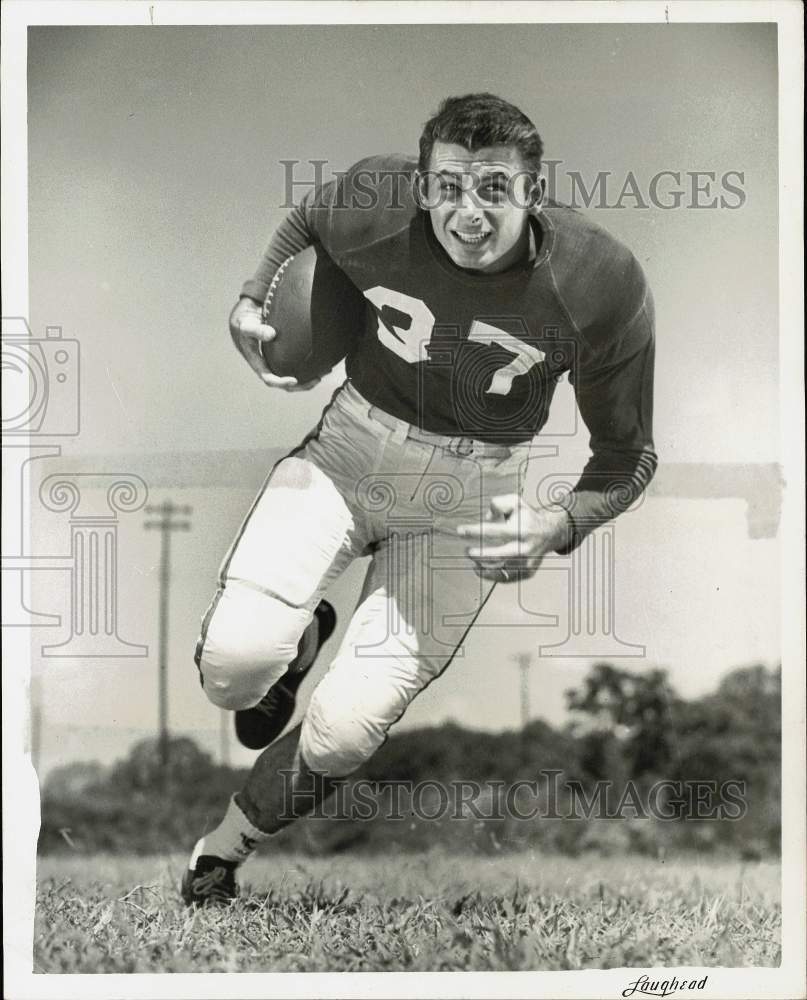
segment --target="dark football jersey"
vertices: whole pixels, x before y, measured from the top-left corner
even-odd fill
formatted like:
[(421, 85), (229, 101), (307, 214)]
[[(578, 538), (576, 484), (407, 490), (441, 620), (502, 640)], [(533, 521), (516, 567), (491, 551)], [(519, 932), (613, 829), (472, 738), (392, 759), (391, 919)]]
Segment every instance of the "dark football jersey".
[(287, 257), (318, 242), (365, 296), (364, 328), (347, 362), (347, 372), (357, 389), (374, 405), (425, 430), (506, 444), (530, 441), (544, 426), (558, 379), (568, 372), (582, 416), (591, 434), (592, 457), (573, 493), (573, 517), (583, 533), (634, 500), (652, 476), (657, 461), (652, 442), (653, 302), (643, 272), (630, 251), (603, 229), (569, 207), (548, 203), (530, 213), (536, 254), (518, 266), (497, 275), (467, 271), (455, 265), (433, 235), (428, 212), (418, 208), (410, 187), (416, 161), (403, 157), (372, 157), (307, 195), (275, 232), (254, 277), (244, 285), (241, 293), (262, 303), (274, 274)]

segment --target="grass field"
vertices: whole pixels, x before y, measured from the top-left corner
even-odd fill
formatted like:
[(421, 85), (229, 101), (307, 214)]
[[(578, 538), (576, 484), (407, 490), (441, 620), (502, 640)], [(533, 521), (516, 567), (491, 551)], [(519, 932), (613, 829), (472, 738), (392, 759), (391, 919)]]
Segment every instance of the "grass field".
[(689, 859), (663, 863), (640, 857), (570, 859), (524, 854), (491, 858), (432, 853), (368, 858), (348, 854), (314, 859), (291, 855), (257, 859), (243, 870), (244, 896), (226, 909), (189, 911), (181, 907), (177, 887), (185, 857), (41, 857), (34, 958), (37, 972), (179, 972), (540, 970), (666, 966), (776, 966), (780, 959), (780, 866), (766, 862), (743, 867), (737, 862)]

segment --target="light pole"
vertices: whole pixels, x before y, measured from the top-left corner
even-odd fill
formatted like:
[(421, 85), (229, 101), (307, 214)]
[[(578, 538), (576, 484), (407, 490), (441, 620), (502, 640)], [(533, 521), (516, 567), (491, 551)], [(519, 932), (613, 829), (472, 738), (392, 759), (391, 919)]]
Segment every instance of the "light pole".
[(186, 531), (190, 529), (190, 522), (186, 520), (172, 520), (177, 515), (186, 517), (192, 513), (192, 507), (175, 505), (169, 499), (158, 505), (148, 505), (145, 509), (147, 514), (156, 515), (159, 519), (145, 522), (145, 530), (156, 529), (161, 532), (159, 619), (158, 702), (159, 754), (163, 777), (167, 772), (169, 755), (168, 732), (167, 640), (168, 636), (170, 572), (170, 540), (172, 531)]

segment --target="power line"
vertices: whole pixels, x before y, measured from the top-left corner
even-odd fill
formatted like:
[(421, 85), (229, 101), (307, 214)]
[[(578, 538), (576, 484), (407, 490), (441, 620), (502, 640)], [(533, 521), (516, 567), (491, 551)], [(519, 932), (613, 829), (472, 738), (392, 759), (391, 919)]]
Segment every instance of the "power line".
[(186, 531), (190, 529), (190, 522), (186, 520), (171, 520), (175, 516), (180, 515), (186, 517), (192, 513), (192, 508), (186, 505), (182, 506), (173, 504), (169, 499), (158, 505), (148, 505), (145, 509), (147, 514), (158, 515), (159, 520), (147, 521), (144, 526), (146, 530), (157, 529), (161, 534), (159, 619), (159, 659), (158, 704), (159, 752), (162, 774), (166, 775), (169, 756), (168, 726), (167, 644), (168, 640), (171, 538), (171, 531)]

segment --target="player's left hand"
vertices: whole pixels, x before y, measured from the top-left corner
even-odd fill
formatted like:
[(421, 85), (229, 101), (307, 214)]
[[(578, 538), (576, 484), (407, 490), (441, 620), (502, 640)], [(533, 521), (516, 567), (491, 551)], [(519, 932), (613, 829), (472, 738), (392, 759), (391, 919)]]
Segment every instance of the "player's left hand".
[(562, 509), (531, 508), (516, 494), (492, 497), (489, 511), (481, 523), (460, 525), (457, 529), (459, 536), (476, 542), (465, 550), (480, 577), (497, 582), (513, 582), (534, 576), (545, 554), (562, 546), (567, 539), (569, 526), (567, 512)]

